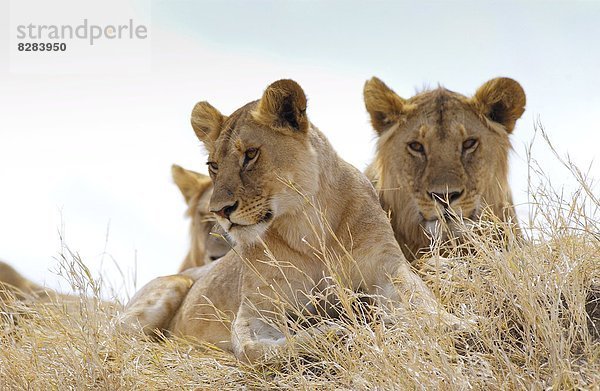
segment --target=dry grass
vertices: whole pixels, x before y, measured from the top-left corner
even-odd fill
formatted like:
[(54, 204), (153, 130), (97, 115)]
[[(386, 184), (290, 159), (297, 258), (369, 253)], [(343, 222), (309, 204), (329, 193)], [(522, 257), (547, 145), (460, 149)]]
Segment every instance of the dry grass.
[[(476, 330), (470, 335), (450, 333), (445, 329), (423, 323), (419, 314), (395, 313), (398, 322), (392, 325), (379, 322), (366, 305), (359, 305), (359, 296), (340, 287), (336, 294), (343, 305), (342, 318), (325, 320), (336, 323), (341, 331), (334, 334), (317, 334), (309, 346), (289, 346), (285, 354), (254, 366), (244, 366), (228, 354), (209, 347), (191, 346), (188, 342), (172, 339), (159, 343), (149, 341), (139, 334), (122, 331), (113, 321), (121, 305), (97, 301), (101, 290), (76, 254), (62, 253), (63, 272), (83, 299), (51, 304), (12, 302), (2, 304), (0, 329), (0, 389), (237, 389), (241, 388), (280, 389), (600, 389), (600, 341), (590, 316), (592, 305), (585, 311), (586, 300), (594, 299), (589, 287), (600, 287), (600, 205), (590, 180), (567, 160), (563, 162), (579, 184), (579, 189), (567, 198), (553, 189), (531, 159), (531, 176), (540, 179), (531, 193), (530, 223), (524, 228), (528, 241), (522, 242), (504, 234), (509, 249), (500, 248), (494, 240), (507, 231), (501, 222), (478, 224), (477, 235), (469, 233), (469, 244), (453, 257), (443, 258), (435, 255), (440, 248), (434, 248), (431, 259), (426, 263), (424, 277), (448, 309), (458, 315), (478, 318)], [(293, 322), (280, 327), (291, 329), (298, 327)], [(598, 307), (594, 315), (600, 317)]]

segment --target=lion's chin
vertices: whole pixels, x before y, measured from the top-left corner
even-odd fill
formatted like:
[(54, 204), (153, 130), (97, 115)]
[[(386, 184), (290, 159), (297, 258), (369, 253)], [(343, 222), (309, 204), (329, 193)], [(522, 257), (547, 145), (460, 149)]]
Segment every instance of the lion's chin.
[(267, 230), (270, 224), (265, 222), (249, 225), (233, 225), (228, 231), (228, 235), (237, 243), (248, 245), (257, 242), (259, 238), (263, 236)]
[(228, 220), (223, 221), (219, 221), (219, 223), (226, 232), (229, 237), (236, 243), (248, 245), (257, 242), (265, 233), (273, 220), (273, 213), (269, 210), (257, 223), (251, 224), (240, 224), (232, 222)]

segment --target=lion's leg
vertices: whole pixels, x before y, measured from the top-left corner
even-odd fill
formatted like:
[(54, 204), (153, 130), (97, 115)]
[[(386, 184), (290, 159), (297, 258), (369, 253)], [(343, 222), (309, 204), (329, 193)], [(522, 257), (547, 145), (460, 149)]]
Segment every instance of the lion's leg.
[(120, 318), (121, 323), (128, 326), (140, 326), (145, 334), (150, 335), (155, 335), (155, 330), (166, 330), (172, 318), (173, 318), (194, 282), (194, 279), (185, 275), (172, 275), (158, 278), (151, 281), (139, 290), (133, 297), (126, 306)]
[(275, 309), (264, 306), (257, 312), (256, 304), (247, 299), (241, 306), (232, 327), (232, 347), (237, 359), (251, 363), (263, 358), (268, 358), (277, 356), (285, 345), (291, 344), (298, 349), (308, 346), (317, 338), (324, 335), (341, 334), (341, 328), (332, 323), (325, 323), (295, 331), (288, 336), (270, 324), (276, 320), (271, 316)]
[(268, 323), (267, 319), (261, 319), (260, 315), (248, 300), (245, 300), (240, 307), (236, 318), (232, 326), (232, 345), (234, 353), (238, 359), (251, 363), (261, 358), (277, 355), (280, 348), (285, 344), (286, 340), (285, 335)]
[(242, 300), (236, 317), (232, 325), (232, 347), (237, 358), (247, 362), (254, 362), (261, 358), (277, 356), (282, 348), (287, 342), (287, 335), (278, 329), (278, 325), (286, 323), (288, 310), (303, 311), (309, 300), (297, 293), (306, 291), (315, 284), (301, 271), (291, 268), (285, 268), (257, 263), (246, 268), (242, 279)]
[(387, 300), (386, 304), (382, 302), (379, 304), (396, 307), (403, 302), (408, 304), (412, 308), (422, 311), (433, 316), (433, 319), (439, 319), (439, 321), (455, 330), (465, 331), (469, 331), (472, 327), (468, 321), (461, 320), (455, 316), (447, 312), (435, 297), (424, 281), (411, 270), (408, 262), (403, 262), (399, 264), (397, 260), (389, 263), (387, 268), (383, 268), (387, 273), (380, 273), (375, 284), (371, 285), (373, 293), (377, 294), (381, 301)]

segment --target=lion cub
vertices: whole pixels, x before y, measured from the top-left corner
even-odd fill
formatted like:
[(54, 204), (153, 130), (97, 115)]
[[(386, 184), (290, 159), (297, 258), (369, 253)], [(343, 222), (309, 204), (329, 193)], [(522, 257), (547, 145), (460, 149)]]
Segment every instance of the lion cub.
[[(285, 321), (285, 315), (275, 307), (280, 302), (304, 312), (315, 313), (307, 294), (336, 280), (348, 288), (375, 295), (381, 306), (398, 306), (400, 302), (409, 303), (412, 308), (452, 326), (463, 326), (461, 322), (442, 308), (422, 280), (412, 272), (397, 243), (386, 215), (379, 205), (376, 193), (366, 177), (338, 156), (324, 135), (309, 121), (306, 113), (307, 101), (303, 89), (293, 80), (280, 80), (268, 86), (260, 100), (248, 103), (229, 116), (225, 116), (207, 102), (200, 102), (193, 108), (191, 121), (193, 129), (208, 151), (208, 165), (214, 187), (209, 207), (222, 227), (235, 241), (237, 247), (222, 258), (204, 267), (190, 269), (178, 275), (158, 278), (145, 286), (133, 297), (123, 315), (124, 323), (139, 322), (147, 334), (160, 329), (179, 335), (200, 339), (233, 351), (238, 358), (252, 362), (266, 355), (275, 354), (286, 341), (284, 334), (275, 325)], [(301, 340), (309, 334), (293, 336)], [(317, 249), (328, 253), (322, 257)]]

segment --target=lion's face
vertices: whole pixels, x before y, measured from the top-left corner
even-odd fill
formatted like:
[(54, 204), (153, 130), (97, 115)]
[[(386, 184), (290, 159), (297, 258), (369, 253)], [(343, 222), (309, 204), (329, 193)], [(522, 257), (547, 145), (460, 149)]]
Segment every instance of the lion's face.
[(204, 238), (205, 254), (206, 261), (214, 261), (222, 257), (233, 247), (234, 243), (226, 234), (222, 228), (216, 221), (215, 217), (209, 210), (209, 204), (212, 194), (212, 188), (203, 194), (198, 201), (194, 209), (189, 212), (192, 217), (192, 229), (194, 236), (200, 239)]
[(380, 167), (381, 192), (385, 198), (386, 193), (403, 192), (409, 200), (411, 213), (404, 217), (432, 233), (436, 231), (440, 221), (447, 222), (450, 229), (454, 227), (450, 216), (474, 220), (478, 218), (484, 206), (498, 201), (498, 196), (506, 201), (508, 168), (509, 134), (524, 110), (525, 96), (521, 87), (512, 79), (494, 79), (480, 88), (472, 99), (442, 88), (421, 93), (409, 99), (402, 99), (375, 77), (365, 85), (365, 102), (375, 128), (379, 134), (377, 161)]
[(208, 176), (189, 170), (187, 170), (177, 165), (172, 165), (172, 175), (175, 182), (183, 195), (188, 206), (187, 214), (191, 219), (191, 225), (190, 229), (191, 239), (190, 251), (186, 260), (180, 269), (184, 270), (190, 267), (201, 266), (224, 256), (232, 247), (231, 241), (227, 239), (225, 234), (221, 227), (217, 224), (213, 215), (209, 210), (209, 203), (212, 193), (212, 182)]
[(237, 243), (248, 244), (257, 240), (274, 221), (299, 208), (302, 204), (302, 194), (315, 194), (318, 179), (308, 173), (315, 172), (316, 156), (310, 145), (306, 134), (309, 124), (305, 114), (306, 98), (298, 85), (292, 81), (282, 80), (268, 87), (260, 101), (247, 104), (228, 117), (222, 115), (206, 102), (198, 103), (192, 112), (192, 123), (197, 134), (209, 151), (208, 166), (214, 188), (209, 207), (222, 227)]

